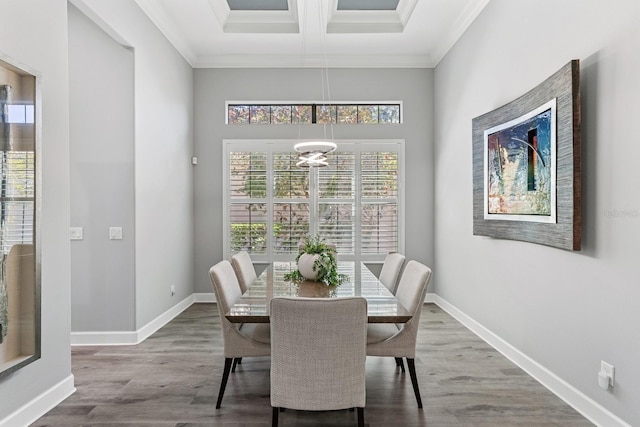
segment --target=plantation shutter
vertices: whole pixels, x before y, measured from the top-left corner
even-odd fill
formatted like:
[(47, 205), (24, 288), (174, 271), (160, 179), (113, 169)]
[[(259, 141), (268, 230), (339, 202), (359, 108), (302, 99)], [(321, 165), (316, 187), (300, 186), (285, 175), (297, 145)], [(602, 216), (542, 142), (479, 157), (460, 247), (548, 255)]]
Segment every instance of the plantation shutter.
[(226, 162), (224, 175), (225, 185), (225, 256), (229, 257), (240, 250), (248, 250), (255, 262), (269, 262), (294, 259), (299, 252), (299, 245), (309, 235), (318, 235), (329, 244), (335, 244), (339, 259), (376, 262), (382, 261), (388, 252), (404, 251), (401, 220), (402, 210), (399, 180), (402, 144), (401, 140), (345, 141), (338, 144), (338, 150), (328, 154), (328, 166), (317, 168), (303, 168), (296, 166), (298, 159), (293, 149), (293, 142), (276, 140), (238, 140), (225, 143)]
[(363, 254), (384, 254), (398, 250), (399, 239), (398, 224), (398, 152), (384, 151), (377, 152), (371, 151), (361, 153), (361, 210), (360, 214), (361, 228), (361, 250)]
[(229, 248), (232, 253), (244, 250), (250, 253), (265, 254), (267, 249), (266, 231), (267, 227), (267, 152), (230, 152), (229, 157), (229, 219)]
[(335, 245), (339, 254), (354, 254), (355, 244), (355, 199), (356, 193), (355, 178), (355, 166), (356, 152), (339, 151), (328, 155), (329, 166), (318, 169), (318, 232), (327, 242)]
[(291, 152), (277, 152), (272, 154), (273, 162), (273, 234), (274, 238), (273, 253), (278, 254), (298, 254), (301, 241), (309, 234), (310, 218), (309, 187), (309, 171), (296, 166), (298, 160), (297, 155)]
[(0, 153), (2, 157), (0, 164), (0, 220), (2, 232), (2, 247), (3, 253), (8, 254), (12, 246), (18, 244), (33, 244), (34, 209), (35, 199), (35, 157), (33, 151), (7, 151)]

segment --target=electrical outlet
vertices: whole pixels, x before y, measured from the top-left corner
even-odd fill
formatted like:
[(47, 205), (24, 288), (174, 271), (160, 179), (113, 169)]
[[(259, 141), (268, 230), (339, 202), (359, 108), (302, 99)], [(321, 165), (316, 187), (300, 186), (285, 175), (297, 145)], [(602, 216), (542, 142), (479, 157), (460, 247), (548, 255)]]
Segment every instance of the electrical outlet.
[(172, 296), (174, 296), (176, 292), (175, 288), (176, 287), (172, 285), (170, 288), (171, 297)]
[(615, 378), (615, 370), (614, 366), (606, 362), (602, 361), (601, 362), (601, 367), (600, 372), (604, 374), (608, 377), (609, 377), (609, 387), (613, 387), (615, 384), (614, 380)]

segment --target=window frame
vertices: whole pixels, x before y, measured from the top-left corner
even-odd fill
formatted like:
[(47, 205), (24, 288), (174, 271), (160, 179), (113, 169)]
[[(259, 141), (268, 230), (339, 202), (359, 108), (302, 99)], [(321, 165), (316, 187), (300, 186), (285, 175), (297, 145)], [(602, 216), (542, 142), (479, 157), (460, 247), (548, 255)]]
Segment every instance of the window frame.
[[(271, 123), (265, 124), (253, 123), (253, 125), (288, 126), (305, 126), (313, 124), (340, 125), (354, 126), (355, 125), (367, 126), (372, 125), (398, 125), (404, 123), (404, 110), (403, 101), (397, 100), (371, 100), (349, 101), (330, 101), (326, 100), (304, 101), (272, 101), (266, 100), (258, 101), (254, 100), (250, 101), (242, 100), (225, 100), (224, 119), (225, 125), (235, 125), (229, 122), (229, 107), (233, 105), (260, 106), (294, 106), (299, 105), (320, 106), (324, 105), (329, 106), (335, 106), (348, 105), (360, 107), (369, 106), (399, 105), (399, 112), (398, 123), (355, 123), (351, 124), (347, 123), (310, 123), (306, 124), (296, 123)], [(315, 115), (314, 109), (312, 107), (312, 115)], [(247, 123), (243, 125), (248, 125), (252, 123)]]
[[(230, 196), (230, 152), (267, 152), (266, 180), (268, 189), (272, 187), (274, 177), (273, 168), (273, 153), (293, 151), (293, 146), (299, 140), (287, 139), (224, 139), (222, 144), (223, 158), (222, 176), (223, 184), (223, 212), (222, 241), (224, 258), (229, 260), (232, 255), (230, 245), (230, 206), (233, 202)], [(338, 145), (337, 151), (355, 152), (359, 153), (373, 151), (390, 151), (397, 152), (398, 159), (397, 182), (397, 214), (398, 252), (405, 253), (405, 171), (406, 167), (405, 154), (405, 139), (346, 139), (333, 141)], [(368, 254), (364, 255), (360, 252), (361, 230), (360, 206), (363, 200), (361, 194), (361, 165), (359, 154), (356, 158), (354, 175), (355, 201), (354, 215), (355, 241), (353, 254), (338, 254), (338, 259), (365, 262), (382, 262), (387, 254)], [(273, 203), (299, 202), (301, 199), (273, 199), (271, 190), (267, 190), (266, 197), (239, 201), (236, 203), (266, 203), (267, 230), (273, 230)], [(274, 254), (272, 245), (268, 244), (265, 254), (251, 253), (252, 261), (259, 263), (270, 263), (276, 261), (292, 261), (296, 254)], [(311, 172), (309, 183), (309, 218), (317, 217), (318, 195), (318, 172)], [(310, 221), (309, 235), (317, 234), (318, 221)], [(381, 204), (389, 199), (380, 199)], [(317, 170), (310, 167), (311, 171)]]

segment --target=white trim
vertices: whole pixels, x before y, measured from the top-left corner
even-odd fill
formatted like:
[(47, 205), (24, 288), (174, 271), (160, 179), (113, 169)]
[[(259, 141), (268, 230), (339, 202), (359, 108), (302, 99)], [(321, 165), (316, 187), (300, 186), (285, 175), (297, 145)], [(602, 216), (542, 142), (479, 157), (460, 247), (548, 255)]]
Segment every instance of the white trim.
[[(135, 0), (136, 3), (153, 23), (158, 29), (181, 55), (192, 67), (196, 60), (197, 56), (196, 52), (191, 48), (189, 40), (185, 37), (183, 33), (173, 22), (172, 18), (167, 13), (165, 9), (155, 0)], [(71, 0), (72, 2), (79, 0)]]
[(76, 391), (74, 384), (74, 376), (71, 374), (64, 379), (42, 393), (0, 421), (0, 427), (4, 427), (27, 426), (38, 420), (42, 416), (48, 412)]
[(590, 421), (598, 426), (615, 427), (632, 427), (630, 425), (557, 375), (528, 356), (482, 325), (436, 294), (426, 294), (432, 298), (434, 303), (519, 367)]
[(88, 332), (71, 332), (71, 346), (77, 346), (102, 345), (135, 345), (140, 343), (157, 331), (169, 322), (187, 308), (194, 303), (194, 293), (163, 313), (141, 328), (136, 331), (110, 331)]
[(225, 0), (208, 0), (209, 5), (220, 25), (224, 33), (300, 33), (298, 18), (297, 0), (288, 0), (288, 6), (287, 10), (262, 11), (260, 10), (231, 10)]
[(199, 55), (192, 65), (193, 68), (433, 68), (437, 65), (437, 61), (427, 55), (306, 55), (302, 58), (298, 55), (287, 55), (283, 54), (263, 55), (220, 54), (222, 55)]
[(432, 56), (432, 68), (435, 68), (444, 57), (481, 13), (491, 0), (479, 0), (477, 1), (470, 2), (466, 9), (461, 14), (455, 22), (450, 28), (450, 31), (441, 38), (438, 47), (433, 50), (434, 54)]
[(109, 24), (101, 17), (99, 13), (95, 11), (93, 6), (91, 6), (84, 0), (68, 0), (72, 4), (84, 14), (100, 28), (119, 44), (127, 48), (132, 49), (133, 47), (131, 43), (130, 43), (123, 37)]
[(398, 33), (403, 32), (417, 2), (417, 0), (400, 0), (395, 10), (337, 10), (338, 0), (332, 0), (329, 9), (330, 10), (326, 30), (327, 33)]
[[(632, 427), (630, 425), (540, 364), (524, 354), (495, 334), (448, 302), (434, 293), (426, 293), (425, 303), (434, 303), (491, 346), (527, 373), (589, 420), (598, 426), (615, 427)], [(28, 425), (34, 422), (76, 391), (72, 374), (64, 379), (0, 421), (0, 427), (8, 427)], [(213, 293), (195, 293), (190, 296), (157, 318), (139, 332), (144, 330), (169, 315), (173, 316), (161, 325), (158, 329), (187, 308), (193, 303), (205, 303), (214, 302)]]

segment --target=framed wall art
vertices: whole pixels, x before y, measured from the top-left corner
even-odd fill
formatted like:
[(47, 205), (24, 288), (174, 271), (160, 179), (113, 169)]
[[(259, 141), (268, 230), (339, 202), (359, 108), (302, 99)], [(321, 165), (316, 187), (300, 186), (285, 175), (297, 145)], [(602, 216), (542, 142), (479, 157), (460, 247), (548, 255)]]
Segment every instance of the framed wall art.
[(37, 100), (39, 92), (39, 79), (34, 72), (12, 62), (0, 53), (0, 380), (41, 357), (40, 267), (36, 228), (39, 217), (39, 175), (36, 170), (36, 157), (39, 152), (40, 128), (40, 104)]
[(573, 60), (535, 88), (519, 98), (495, 110), (473, 119), (473, 234), (478, 235), (537, 243), (569, 250), (581, 250), (581, 179), (579, 61)]

